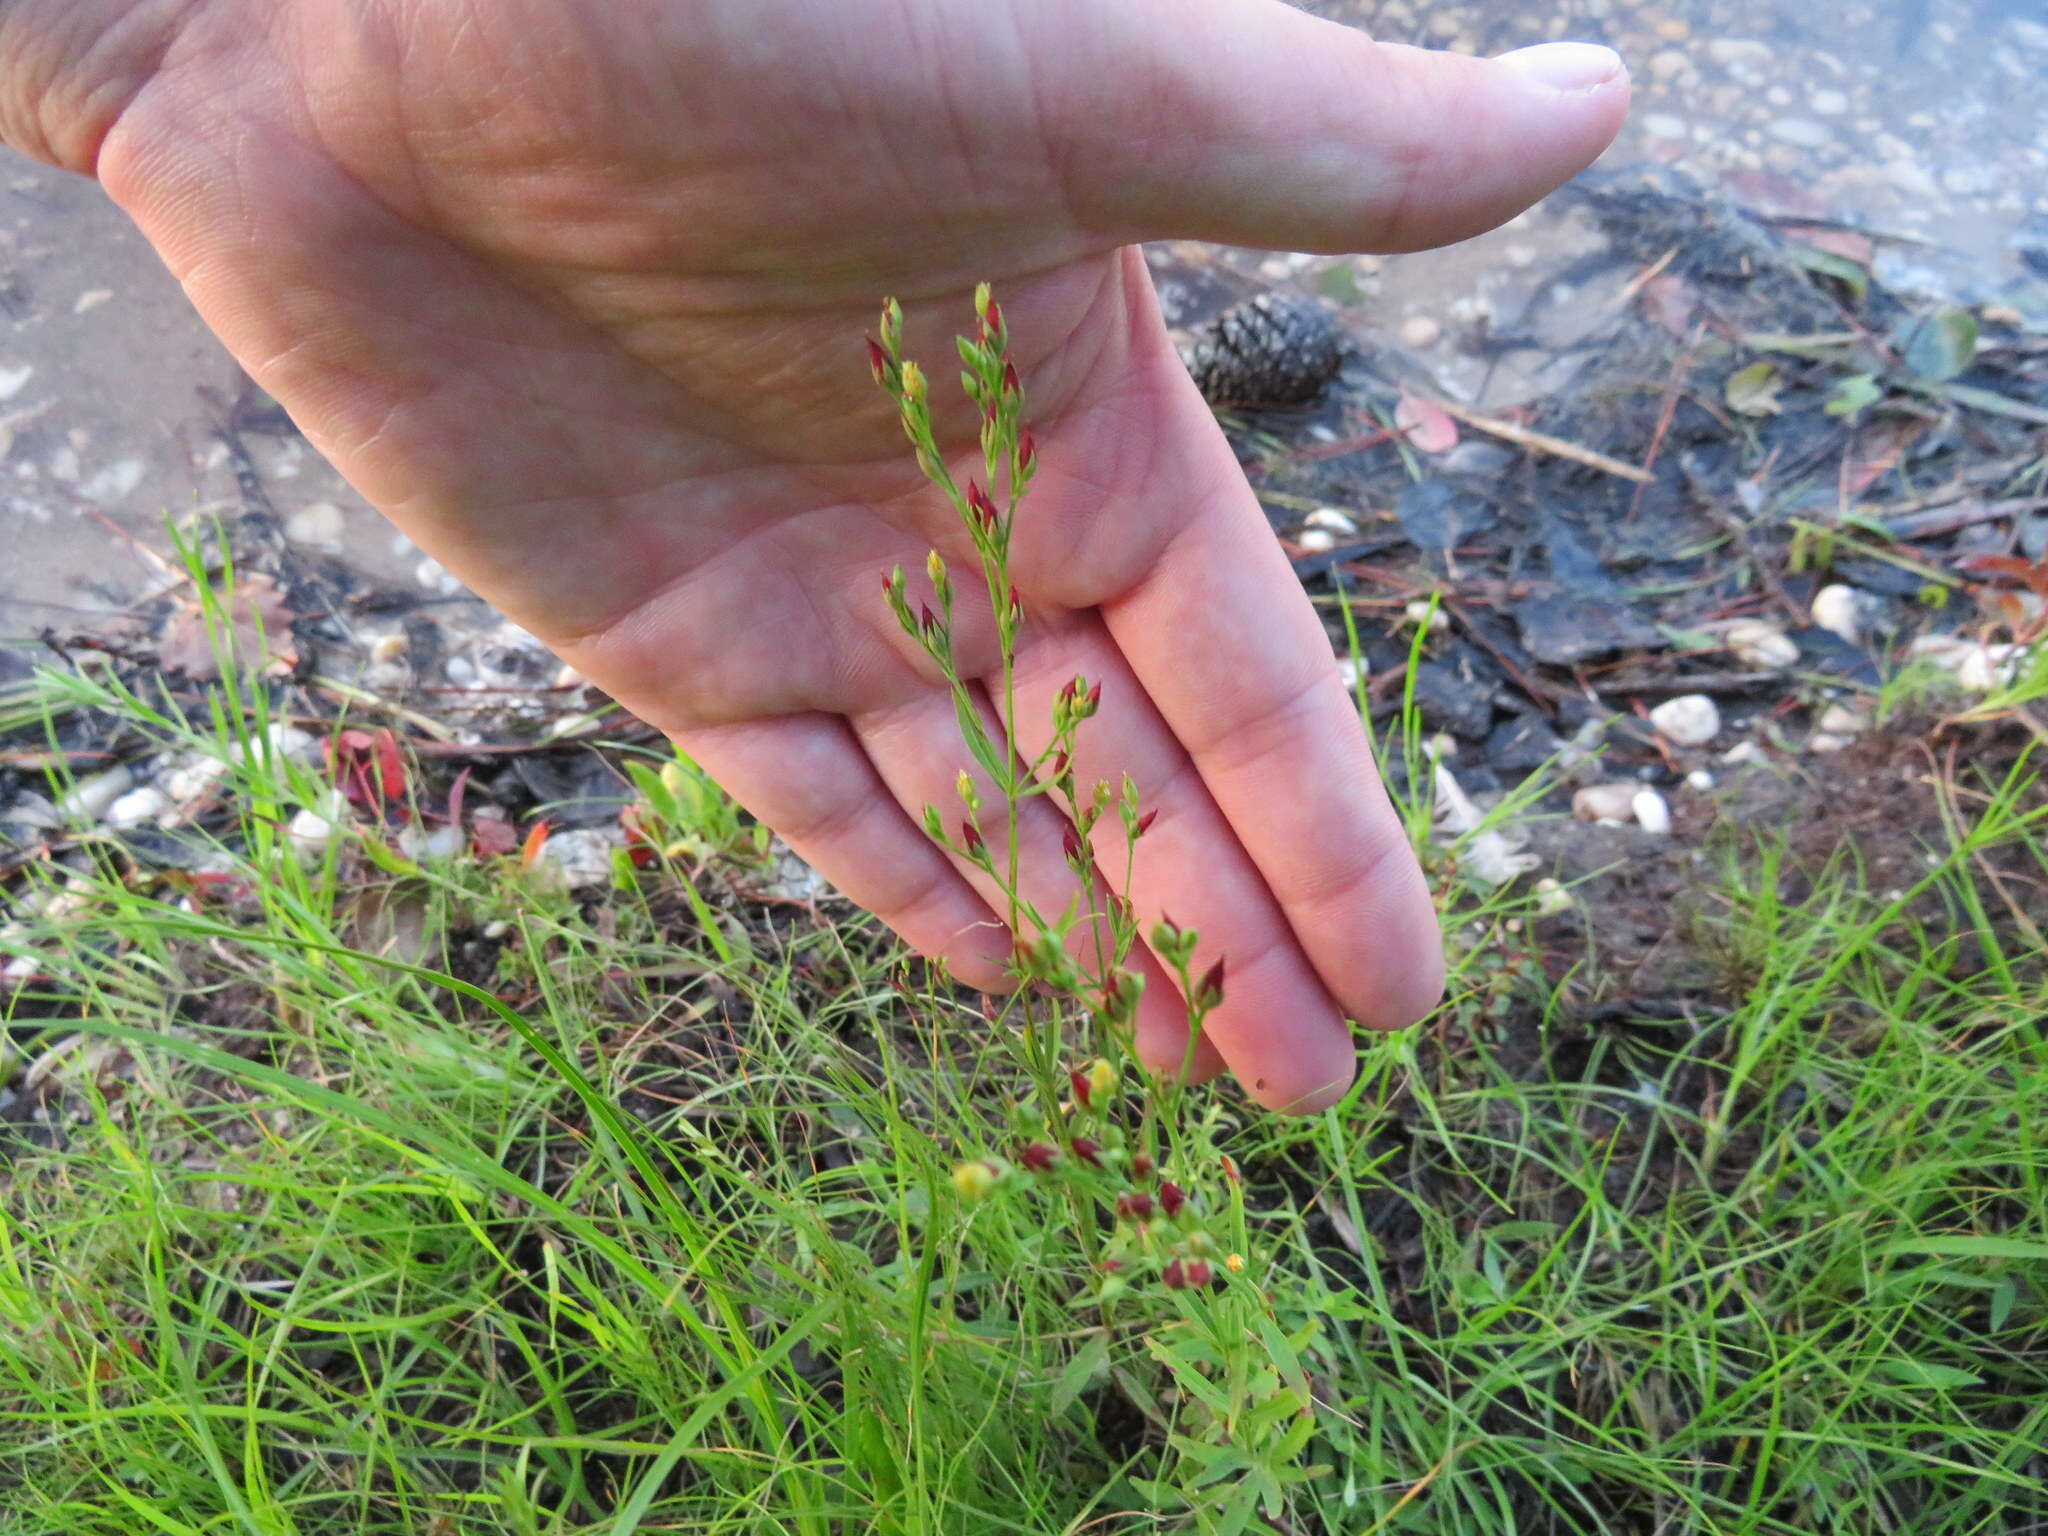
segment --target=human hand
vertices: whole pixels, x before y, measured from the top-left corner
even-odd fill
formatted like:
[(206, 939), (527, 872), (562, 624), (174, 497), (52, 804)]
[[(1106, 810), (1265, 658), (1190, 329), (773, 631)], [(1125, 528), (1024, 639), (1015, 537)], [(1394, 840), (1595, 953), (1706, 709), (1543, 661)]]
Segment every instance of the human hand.
[[(964, 541), (906, 458), (890, 404), (873, 389), (858, 341), (884, 293), (904, 299), (910, 351), (938, 362), (979, 278), (993, 281), (1015, 340), (1043, 463), (1011, 556), (1029, 615), (1017, 667), (1024, 752), (1073, 674), (1104, 681), (1102, 714), (1084, 731), (1079, 783), (1131, 774), (1156, 810), (1130, 891), (1142, 932), (1167, 911), (1230, 970), (1197, 1070), (1228, 1064), (1261, 1104), (1300, 1111), (1332, 1103), (1354, 1073), (1346, 1015), (1379, 1029), (1420, 1018), (1442, 989), (1436, 918), (1323, 635), (1219, 431), (1169, 345), (1135, 241), (1169, 236), (1328, 251), (1413, 249), (1464, 237), (1508, 217), (1595, 158), (1626, 111), (1627, 77), (1606, 50), (1564, 44), (1488, 62), (1388, 46), (1263, 0), (290, 0), (0, 0), (0, 135), (100, 180), (155, 244), (211, 326), (329, 459), (426, 551), (687, 751), (841, 889), (974, 986), (1001, 987), (1008, 947), (979, 874), (928, 843), (920, 809), (948, 801), (961, 758), (951, 700), (883, 603), (876, 575)], [(1156, 1065), (1181, 1062), (1185, 1024), (1165, 974), (1148, 957), (1139, 1046)], [(1026, 829), (1027, 892), (1042, 911), (1064, 906), (1059, 821), (1041, 798)], [(971, 664), (993, 658), (991, 627), (965, 622), (959, 646)], [(939, 425), (966, 452), (975, 424), (964, 408)]]

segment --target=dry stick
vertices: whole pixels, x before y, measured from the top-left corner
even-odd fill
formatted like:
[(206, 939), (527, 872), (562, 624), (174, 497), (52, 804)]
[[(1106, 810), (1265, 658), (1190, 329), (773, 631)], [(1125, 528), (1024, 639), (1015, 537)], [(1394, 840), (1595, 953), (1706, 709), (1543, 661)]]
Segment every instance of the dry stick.
[(1962, 500), (1886, 519), (1883, 524), (1893, 538), (1903, 540), (1926, 537), (1956, 531), (1964, 527), (2048, 508), (2048, 496), (1990, 501)]
[(1706, 322), (1700, 322), (1694, 327), (1673, 363), (1666, 385), (1656, 426), (1641, 468), (1644, 476), (1631, 498), (1625, 522), (1632, 524), (1639, 510), (1658, 456), (1675, 415), (1675, 409), (1683, 392), (1684, 379), (1698, 344), (1706, 332)]
[(1485, 416), (1444, 400), (1430, 400), (1433, 404), (1455, 419), (1474, 429), (1532, 451), (1558, 457), (1640, 484), (1650, 483), (1653, 477), (1642, 469), (1573, 443), (1497, 418)]

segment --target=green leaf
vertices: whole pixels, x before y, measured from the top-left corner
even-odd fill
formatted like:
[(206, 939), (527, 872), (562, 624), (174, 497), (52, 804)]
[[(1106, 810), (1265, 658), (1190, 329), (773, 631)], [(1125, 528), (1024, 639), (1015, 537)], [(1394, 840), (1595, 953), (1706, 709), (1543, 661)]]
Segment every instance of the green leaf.
[(1884, 1254), (1916, 1254), (2048, 1261), (2048, 1242), (1989, 1236), (1932, 1236), (1900, 1240), (1879, 1251)]
[(1943, 1390), (1981, 1385), (1983, 1379), (1976, 1374), (1951, 1367), (1921, 1361), (1893, 1360), (1877, 1363), (1876, 1372), (1908, 1385)]
[(1909, 319), (1894, 330), (1889, 340), (1900, 355), (1905, 367), (1918, 377), (1938, 383), (1949, 381), (1966, 369), (1974, 358), (1978, 337), (1977, 321), (1969, 311), (1949, 308)]
[(1835, 279), (1843, 284), (1859, 303), (1866, 297), (1870, 278), (1869, 271), (1862, 263), (1836, 253), (1807, 247), (1797, 247), (1792, 250), (1793, 260), (1810, 272)]
[(1884, 397), (1875, 374), (1866, 372), (1848, 376), (1837, 380), (1823, 408), (1828, 414), (1853, 419), (1864, 409)]
[(2018, 1286), (2011, 1277), (2007, 1276), (1996, 1286), (1989, 1305), (1988, 1320), (1992, 1333), (2001, 1332), (2006, 1327), (2018, 1297)]
[(1106, 1334), (1097, 1333), (1070, 1358), (1055, 1380), (1050, 1393), (1050, 1407), (1054, 1413), (1062, 1413), (1074, 1403), (1081, 1393), (1109, 1374), (1109, 1342)]
[(1737, 371), (1729, 377), (1724, 387), (1724, 399), (1731, 409), (1741, 414), (1758, 417), (1777, 414), (1782, 409), (1776, 397), (1780, 384), (1774, 365), (1767, 361), (1759, 361)]

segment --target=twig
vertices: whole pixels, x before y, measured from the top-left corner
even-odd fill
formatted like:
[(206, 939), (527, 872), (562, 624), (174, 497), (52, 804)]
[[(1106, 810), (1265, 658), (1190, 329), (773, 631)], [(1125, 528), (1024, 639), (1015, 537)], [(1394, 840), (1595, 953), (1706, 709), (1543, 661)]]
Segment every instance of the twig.
[(1431, 399), (1431, 403), (1465, 425), (1528, 450), (1561, 458), (1640, 484), (1647, 484), (1654, 478), (1642, 469), (1573, 443), (1497, 418), (1485, 416), (1441, 399)]
[(1882, 524), (1893, 538), (1902, 540), (1926, 537), (1952, 532), (1968, 526), (2048, 508), (2048, 496), (1987, 501), (1965, 499), (1886, 519)]

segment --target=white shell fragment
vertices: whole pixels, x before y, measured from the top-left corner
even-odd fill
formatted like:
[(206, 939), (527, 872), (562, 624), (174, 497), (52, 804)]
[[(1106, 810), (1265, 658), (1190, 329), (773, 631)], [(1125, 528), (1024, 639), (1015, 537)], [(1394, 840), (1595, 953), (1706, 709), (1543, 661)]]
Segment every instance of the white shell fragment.
[(58, 802), (58, 810), (66, 816), (94, 820), (99, 819), (113, 803), (134, 788), (134, 775), (127, 766), (118, 766), (79, 780)]
[(1705, 745), (1720, 733), (1722, 723), (1718, 707), (1710, 697), (1702, 694), (1690, 694), (1670, 698), (1649, 711), (1650, 722), (1662, 736), (1677, 745), (1692, 746)]
[(1536, 899), (1536, 915), (1541, 916), (1552, 916), (1570, 910), (1573, 904), (1569, 892), (1554, 877), (1545, 877), (1535, 882), (1533, 889)]
[(1325, 530), (1341, 536), (1352, 536), (1357, 534), (1358, 526), (1352, 517), (1338, 508), (1325, 506), (1310, 513), (1304, 522), (1304, 526), (1311, 529)]
[(1306, 527), (1294, 540), (1299, 548), (1315, 553), (1325, 552), (1335, 548), (1337, 543), (1337, 535), (1329, 529), (1320, 527)]
[(1859, 644), (1875, 618), (1879, 603), (1869, 595), (1845, 584), (1836, 583), (1824, 586), (1815, 593), (1810, 605), (1810, 614), (1816, 626), (1828, 630), (1851, 644)]

